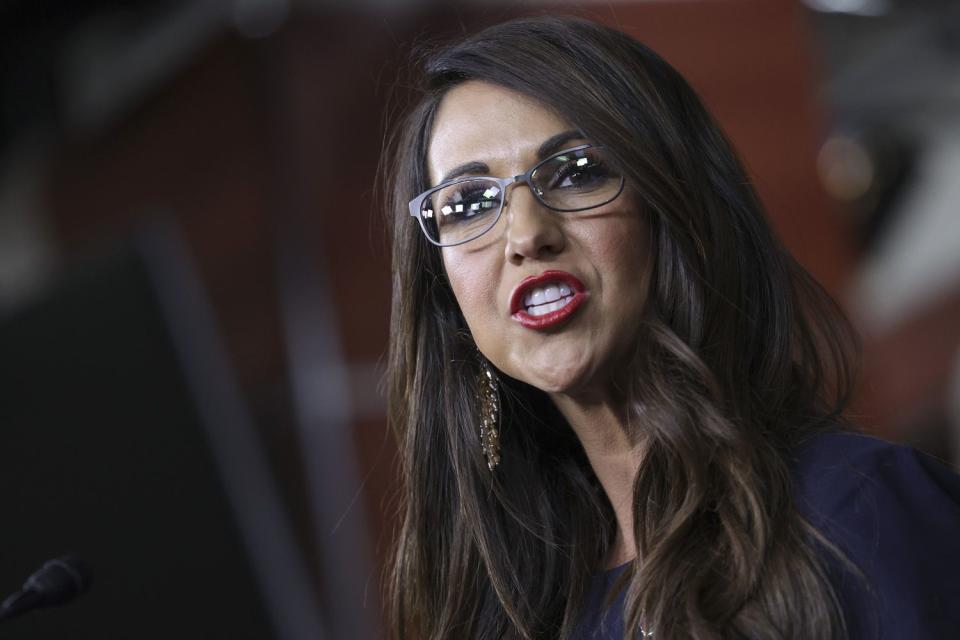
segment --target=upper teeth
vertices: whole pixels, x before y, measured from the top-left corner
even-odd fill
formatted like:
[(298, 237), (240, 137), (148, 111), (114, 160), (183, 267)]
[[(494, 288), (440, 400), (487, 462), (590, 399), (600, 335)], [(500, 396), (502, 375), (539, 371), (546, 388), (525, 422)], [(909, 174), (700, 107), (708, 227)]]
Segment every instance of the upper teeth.
[[(523, 303), (528, 312), (535, 310), (540, 310), (535, 308), (541, 306), (547, 306), (562, 300), (564, 298), (572, 297), (572, 291), (568, 284), (561, 282), (536, 287), (527, 292), (524, 298)], [(557, 308), (568, 300), (563, 300), (561, 304), (554, 307)]]

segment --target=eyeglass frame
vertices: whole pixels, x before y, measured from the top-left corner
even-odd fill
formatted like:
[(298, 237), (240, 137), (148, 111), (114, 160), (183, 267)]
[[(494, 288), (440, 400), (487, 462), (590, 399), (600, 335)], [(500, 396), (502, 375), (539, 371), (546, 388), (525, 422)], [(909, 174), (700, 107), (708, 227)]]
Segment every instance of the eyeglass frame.
[[(620, 183), (615, 194), (603, 202), (591, 206), (572, 209), (564, 209), (552, 206), (544, 201), (542, 194), (532, 181), (532, 176), (538, 169), (558, 156), (590, 148), (603, 150), (604, 147), (588, 143), (559, 151), (541, 160), (523, 174), (506, 178), (500, 178), (489, 176), (465, 176), (439, 184), (422, 193), (413, 199), (408, 204), (410, 215), (416, 218), (426, 239), (432, 244), (439, 247), (447, 247), (458, 246), (475, 240), (487, 233), (498, 223), (507, 200), (506, 195), (507, 187), (516, 183), (525, 183), (538, 202), (545, 207), (554, 211), (569, 213), (588, 210), (603, 206), (613, 201), (622, 193), (625, 183), (624, 175), (619, 176)], [(421, 210), (423, 203), (429, 196), (438, 191), (457, 184), (475, 180), (487, 180), (495, 183), (502, 189), (499, 208), (493, 220), (487, 228), (476, 236), (453, 243), (445, 244), (433, 240), (426, 229)]]

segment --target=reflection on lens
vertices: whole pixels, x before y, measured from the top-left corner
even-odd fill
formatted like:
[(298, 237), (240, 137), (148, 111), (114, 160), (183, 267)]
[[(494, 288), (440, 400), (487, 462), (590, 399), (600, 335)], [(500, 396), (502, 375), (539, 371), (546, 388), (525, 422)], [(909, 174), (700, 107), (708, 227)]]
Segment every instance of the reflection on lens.
[(605, 157), (602, 149), (592, 147), (560, 154), (542, 163), (533, 174), (532, 180), (537, 187), (537, 192), (544, 204), (559, 211), (576, 211), (603, 205), (615, 198), (622, 188), (623, 178), (610, 164)]
[(460, 181), (437, 190), (424, 200), (422, 214), (431, 239), (442, 244), (455, 244), (469, 240), (482, 234), (493, 224), (500, 207), (502, 191), (499, 185), (489, 180), (482, 179)]

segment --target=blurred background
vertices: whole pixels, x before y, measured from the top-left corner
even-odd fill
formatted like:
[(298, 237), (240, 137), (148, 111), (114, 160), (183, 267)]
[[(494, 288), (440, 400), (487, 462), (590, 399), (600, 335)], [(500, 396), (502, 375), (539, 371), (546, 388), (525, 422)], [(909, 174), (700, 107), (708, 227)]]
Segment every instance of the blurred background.
[(290, 0), (1, 0), (0, 5), (0, 439), (0, 597), (12, 592), (44, 561), (72, 550), (94, 565), (94, 589), (75, 604), (1, 623), (8, 638), (381, 638), (380, 578), (396, 519), (394, 460), (381, 388), (389, 311), (389, 261), (374, 184), (385, 130), (408, 101), (410, 50), (525, 13), (572, 12), (616, 26), (655, 48), (688, 78), (734, 140), (785, 244), (843, 304), (864, 336), (862, 386), (852, 413), (866, 431), (920, 447), (956, 464), (960, 456), (960, 5), (950, 0), (680, 0), (568, 3)]

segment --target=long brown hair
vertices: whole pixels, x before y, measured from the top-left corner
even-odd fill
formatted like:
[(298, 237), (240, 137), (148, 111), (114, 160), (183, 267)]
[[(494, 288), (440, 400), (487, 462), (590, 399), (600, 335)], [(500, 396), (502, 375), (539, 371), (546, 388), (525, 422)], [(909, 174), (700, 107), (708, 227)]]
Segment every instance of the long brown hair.
[(387, 595), (393, 637), (403, 639), (566, 637), (574, 627), (587, 578), (600, 570), (618, 530), (612, 509), (573, 431), (542, 391), (502, 375), (501, 464), (491, 475), (478, 442), (477, 351), (445, 275), (438, 249), (428, 243), (406, 211), (406, 202), (428, 187), (425, 159), (435, 110), (448, 88), (470, 79), (493, 82), (539, 100), (579, 128), (588, 139), (607, 148), (648, 215), (655, 250), (647, 313), (637, 321), (636, 350), (621, 381), (633, 438), (642, 432), (647, 450), (634, 484), (634, 525), (638, 556), (625, 574), (627, 637), (636, 637), (641, 621), (660, 638), (840, 638), (843, 619), (814, 545), (828, 544), (798, 513), (791, 497), (790, 450), (812, 432), (837, 426), (850, 386), (847, 351), (853, 336), (834, 303), (773, 237), (755, 194), (731, 146), (683, 78), (654, 52), (618, 31), (577, 18), (543, 17), (508, 21), (431, 54), (423, 64), (422, 94), (387, 145), (388, 223), (392, 230), (393, 301), (389, 363), (389, 417), (399, 444), (402, 487), (402, 522)]

